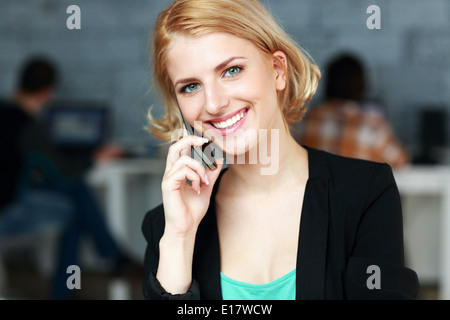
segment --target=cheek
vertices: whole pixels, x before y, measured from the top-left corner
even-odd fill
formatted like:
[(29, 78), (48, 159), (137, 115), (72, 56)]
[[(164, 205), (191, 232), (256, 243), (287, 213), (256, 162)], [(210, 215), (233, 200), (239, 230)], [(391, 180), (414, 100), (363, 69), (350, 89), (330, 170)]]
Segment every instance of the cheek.
[(271, 98), (272, 96), (276, 97), (277, 93), (275, 83), (269, 75), (265, 72), (248, 72), (242, 80), (238, 82), (230, 88), (230, 93), (237, 97), (240, 97), (255, 102), (264, 102)]
[(192, 124), (200, 117), (202, 104), (198, 97), (194, 97), (196, 98), (186, 99), (180, 106), (181, 110), (185, 119), (191, 124)]

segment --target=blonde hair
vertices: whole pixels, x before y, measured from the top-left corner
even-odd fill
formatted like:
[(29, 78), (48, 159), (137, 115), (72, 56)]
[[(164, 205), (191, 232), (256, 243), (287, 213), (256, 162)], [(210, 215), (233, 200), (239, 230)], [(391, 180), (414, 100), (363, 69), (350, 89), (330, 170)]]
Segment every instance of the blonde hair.
[(182, 120), (176, 101), (174, 89), (166, 68), (167, 60), (167, 52), (174, 35), (197, 36), (213, 32), (225, 32), (250, 41), (266, 54), (271, 54), (277, 51), (283, 51), (287, 58), (287, 84), (285, 89), (279, 93), (279, 102), (283, 114), (286, 127), (301, 120), (306, 110), (305, 104), (311, 100), (316, 91), (321, 75), (319, 69), (310, 56), (278, 25), (268, 11), (256, 0), (175, 0), (169, 8), (159, 14), (152, 32), (151, 57), (153, 61), (153, 82), (159, 87), (165, 106), (165, 116), (158, 120), (151, 115), (151, 107), (148, 112), (148, 118), (150, 125), (148, 129), (152, 135), (162, 140), (169, 141), (174, 130), (182, 127)]

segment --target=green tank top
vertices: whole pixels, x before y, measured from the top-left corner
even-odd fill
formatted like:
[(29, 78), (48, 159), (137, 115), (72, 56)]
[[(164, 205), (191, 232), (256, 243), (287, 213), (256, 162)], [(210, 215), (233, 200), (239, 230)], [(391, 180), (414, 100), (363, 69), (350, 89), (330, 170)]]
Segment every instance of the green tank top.
[(296, 292), (296, 268), (294, 270), (283, 276), (271, 282), (263, 284), (252, 284), (239, 281), (230, 278), (221, 273), (220, 274), (223, 300), (295, 300)]

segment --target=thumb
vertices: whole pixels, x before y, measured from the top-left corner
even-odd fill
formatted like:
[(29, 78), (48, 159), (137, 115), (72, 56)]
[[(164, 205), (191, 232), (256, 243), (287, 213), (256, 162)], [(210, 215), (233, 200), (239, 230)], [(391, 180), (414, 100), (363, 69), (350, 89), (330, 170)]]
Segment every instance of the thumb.
[(212, 186), (213, 186), (223, 168), (224, 160), (223, 158), (219, 158), (215, 160), (216, 165), (216, 169), (207, 171), (208, 179)]

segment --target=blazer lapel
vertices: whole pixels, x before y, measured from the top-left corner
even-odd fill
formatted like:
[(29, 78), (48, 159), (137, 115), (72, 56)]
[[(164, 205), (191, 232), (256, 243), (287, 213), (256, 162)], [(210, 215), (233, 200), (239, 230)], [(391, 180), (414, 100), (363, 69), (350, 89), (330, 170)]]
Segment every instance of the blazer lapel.
[(328, 176), (322, 176), (322, 172), (319, 168), (325, 168), (319, 164), (321, 160), (316, 151), (306, 147), (308, 151), (309, 165), (309, 177), (306, 188), (305, 193), (302, 211), (297, 258), (296, 299), (301, 300), (305, 299), (312, 300), (319, 300), (324, 299), (326, 263), (326, 259), (329, 223)]
[(215, 208), (215, 197), (220, 180), (225, 170), (223, 170), (214, 185), (208, 210), (199, 226), (197, 233), (196, 242), (194, 250), (193, 267), (193, 277), (197, 279), (200, 287), (201, 299), (208, 300), (222, 300), (221, 286), (220, 281), (220, 252), (219, 241)]
[(324, 299), (325, 274), (328, 228), (329, 217), (328, 216), (328, 180), (308, 180), (303, 206), (300, 227), (300, 231), (297, 258), (296, 299), (301, 300), (306, 299), (319, 300)]

